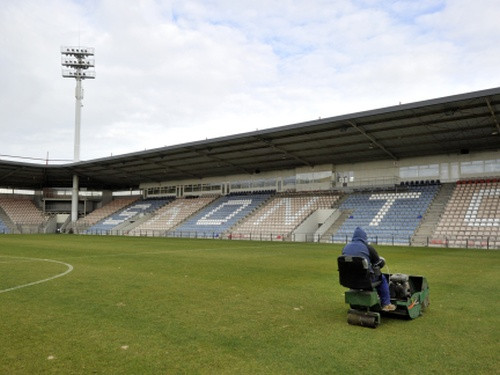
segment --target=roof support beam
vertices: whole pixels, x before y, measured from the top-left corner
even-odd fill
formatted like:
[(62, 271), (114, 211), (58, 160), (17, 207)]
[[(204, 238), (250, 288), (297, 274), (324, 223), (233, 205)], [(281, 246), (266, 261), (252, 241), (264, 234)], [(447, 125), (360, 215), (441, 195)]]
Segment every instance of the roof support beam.
[(194, 149), (192, 149), (194, 152), (200, 155), (204, 156), (213, 161), (215, 161), (219, 163), (228, 165), (245, 173), (250, 175), (254, 172), (252, 172), (240, 166), (228, 161), (209, 154), (209, 151), (205, 151)]
[(293, 154), (281, 148), (276, 146), (270, 141), (260, 137), (256, 137), (258, 140), (264, 143), (271, 148), (283, 154), (300, 162), (307, 166), (312, 167), (310, 168), (314, 167), (311, 163), (301, 158), (300, 158)]
[(174, 167), (165, 163), (161, 162), (152, 162), (153, 164), (158, 166), (164, 169), (165, 170), (171, 170), (181, 174), (185, 174), (197, 179), (201, 179), (202, 177), (186, 171), (176, 167)]
[(491, 104), (489, 99), (487, 98), (485, 99), (488, 107), (493, 118), (494, 123), (495, 123), (498, 134), (500, 134), (500, 125), (494, 110)]
[(78, 176), (80, 180), (80, 186), (85, 187), (88, 180), (89, 181), (96, 182), (100, 182), (104, 186), (108, 185), (105, 181), (109, 178), (113, 177), (114, 178), (118, 177), (124, 181), (128, 181), (130, 187), (139, 185), (133, 182), (133, 178), (136, 178), (142, 176), (139, 174), (135, 174), (127, 171), (126, 167), (111, 166), (105, 170), (98, 171), (93, 171), (92, 168), (83, 168), (80, 166), (67, 168), (72, 171), (73, 174)]
[(374, 137), (370, 135), (356, 124), (352, 121), (348, 121), (346, 122), (358, 131), (364, 136), (368, 139), (370, 140), (370, 142), (386, 153), (388, 155), (394, 160), (398, 160), (398, 158), (393, 154), (377, 141)]
[(0, 181), (2, 181), (9, 177), (10, 176), (14, 174), (19, 170), (25, 169), (21, 167), (19, 168), (17, 168), (6, 174), (0, 177)]

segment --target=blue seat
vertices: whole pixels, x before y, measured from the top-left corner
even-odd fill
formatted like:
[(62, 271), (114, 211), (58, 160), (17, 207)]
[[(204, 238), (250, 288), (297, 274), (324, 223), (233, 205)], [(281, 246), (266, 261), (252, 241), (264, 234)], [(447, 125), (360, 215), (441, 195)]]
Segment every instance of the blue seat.
[(352, 194), (339, 206), (342, 211), (348, 210), (352, 212), (332, 238), (334, 242), (346, 242), (346, 236), (349, 240), (357, 226), (363, 227), (367, 233), (369, 239), (375, 239), (381, 242), (396, 242), (407, 243), (416, 230), (436, 193), (440, 187), (436, 185), (411, 185), (404, 191), (388, 191), (380, 193), (365, 192)]
[(127, 207), (118, 211), (109, 217), (102, 220), (86, 230), (86, 233), (95, 233), (111, 231), (112, 230), (126, 221), (131, 220), (137, 216), (152, 213), (171, 201), (174, 198), (168, 198), (164, 199), (149, 199), (138, 201)]
[(222, 197), (212, 203), (177, 227), (174, 232), (174, 236), (191, 237), (194, 235), (198, 237), (216, 237), (227, 231), (240, 220), (249, 214), (270, 197), (270, 194), (253, 194), (249, 195), (233, 195)]
[(1, 218), (0, 219), (0, 234), (10, 233), (10, 230), (7, 225), (3, 222)]

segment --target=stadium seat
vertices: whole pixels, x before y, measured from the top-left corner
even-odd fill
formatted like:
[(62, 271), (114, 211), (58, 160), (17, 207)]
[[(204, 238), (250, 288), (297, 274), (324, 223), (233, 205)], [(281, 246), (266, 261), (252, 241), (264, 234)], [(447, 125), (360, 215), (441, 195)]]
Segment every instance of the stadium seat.
[(87, 229), (85, 233), (94, 234), (106, 233), (113, 230), (122, 224), (133, 219), (139, 215), (143, 215), (151, 213), (168, 203), (172, 199), (168, 198), (169, 199), (153, 199), (137, 201), (131, 205), (102, 220), (96, 224)]
[(186, 237), (217, 237), (228, 230), (240, 220), (249, 214), (270, 197), (268, 192), (263, 194), (243, 194), (239, 195), (233, 194), (227, 196), (221, 197), (181, 224), (173, 231), (173, 236)]
[(288, 235), (313, 212), (321, 208), (331, 208), (334, 203), (339, 197), (335, 194), (304, 194), (300, 195), (294, 195), (284, 194), (276, 196), (251, 215), (246, 218), (240, 223), (230, 230), (239, 235), (238, 238), (249, 238), (256, 235), (271, 239), (283, 240)]
[(489, 179), (481, 179), (477, 180), (458, 181), (439, 221), (433, 234), (433, 240), (445, 241), (449, 246), (456, 247), (467, 247), (473, 244), (477, 247), (489, 247), (489, 240), (494, 241), (500, 237), (500, 198), (500, 186), (498, 182), (494, 182)]
[(403, 191), (389, 190), (380, 193), (362, 192), (351, 194), (339, 207), (341, 211), (352, 212), (351, 216), (345, 221), (333, 236), (333, 242), (345, 242), (346, 238), (350, 239), (355, 228), (359, 226), (364, 228), (368, 235), (370, 241), (382, 243), (408, 244), (434, 197), (439, 187), (435, 185), (414, 185)]
[(210, 197), (203, 197), (186, 199), (184, 198), (178, 199), (158, 210), (149, 220), (137, 227), (128, 234), (132, 235), (140, 235), (153, 236), (156, 234), (163, 234), (167, 232), (184, 221), (204, 207), (216, 199), (215, 195)]

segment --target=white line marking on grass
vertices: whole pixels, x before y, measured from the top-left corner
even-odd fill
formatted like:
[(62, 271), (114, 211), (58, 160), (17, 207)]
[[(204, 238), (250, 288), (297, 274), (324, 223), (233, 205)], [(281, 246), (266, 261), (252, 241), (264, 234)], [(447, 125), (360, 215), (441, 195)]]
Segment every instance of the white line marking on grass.
[(20, 285), (6, 289), (0, 290), (0, 294), (3, 293), (12, 291), (26, 287), (35, 285), (50, 281), (57, 278), (64, 276), (71, 272), (73, 270), (73, 266), (70, 264), (55, 260), (49, 259), (34, 258), (22, 257), (6, 256), (0, 255), (0, 258), (20, 259), (24, 261), (28, 260), (33, 261), (42, 261), (60, 264), (65, 265), (68, 269), (64, 272), (45, 279), (25, 284)]

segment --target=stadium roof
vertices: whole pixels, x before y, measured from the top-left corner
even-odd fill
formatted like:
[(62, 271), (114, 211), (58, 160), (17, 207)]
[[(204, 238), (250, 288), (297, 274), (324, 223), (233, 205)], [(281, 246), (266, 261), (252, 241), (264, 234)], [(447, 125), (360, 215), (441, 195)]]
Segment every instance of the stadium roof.
[(257, 131), (104, 158), (61, 165), (43, 165), (0, 160), (0, 187), (38, 189), (46, 187), (71, 187), (73, 173), (80, 175), (80, 186), (91, 189), (125, 190), (138, 188), (141, 183), (168, 181), (239, 174), (251, 175), (260, 172), (326, 164), (341, 164), (380, 160), (397, 160), (413, 157), (446, 154), (460, 154), (477, 151), (500, 150), (500, 88), (492, 89), (333, 117)]

